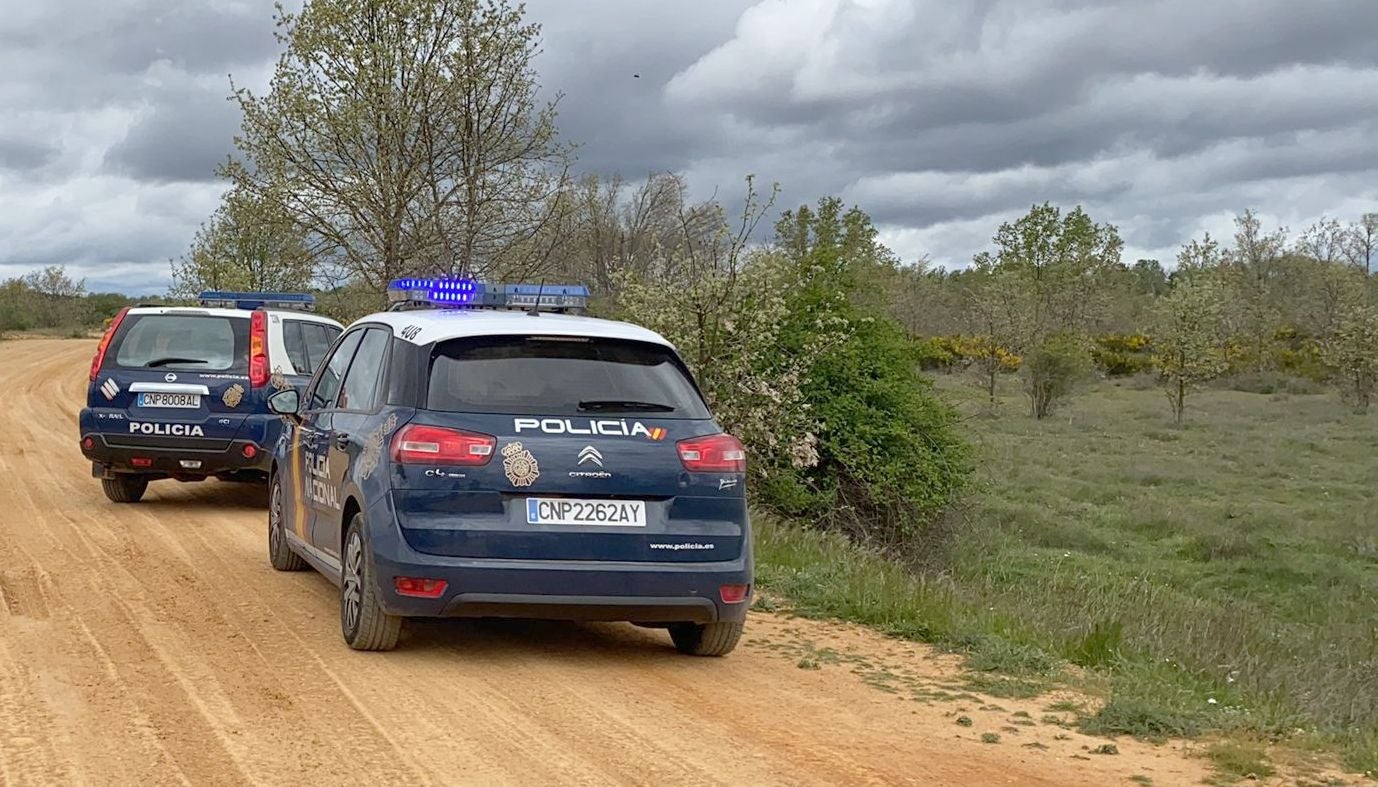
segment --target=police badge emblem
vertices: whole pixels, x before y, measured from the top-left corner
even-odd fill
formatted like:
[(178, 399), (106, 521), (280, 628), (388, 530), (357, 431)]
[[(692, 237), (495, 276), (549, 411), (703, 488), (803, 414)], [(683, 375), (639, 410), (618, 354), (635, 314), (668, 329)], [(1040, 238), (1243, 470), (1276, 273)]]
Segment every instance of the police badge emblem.
[(230, 408), (235, 408), (241, 403), (244, 393), (244, 389), (242, 385), (235, 383), (226, 390), (222, 396), (222, 400), (225, 405)]
[(502, 449), (504, 470), (510, 482), (516, 487), (529, 487), (540, 475), (538, 463), (536, 459), (529, 450), (524, 449), (520, 442), (512, 442)]
[(281, 367), (279, 366), (274, 368), (270, 376), (270, 385), (276, 390), (284, 390), (290, 386), (286, 379)]

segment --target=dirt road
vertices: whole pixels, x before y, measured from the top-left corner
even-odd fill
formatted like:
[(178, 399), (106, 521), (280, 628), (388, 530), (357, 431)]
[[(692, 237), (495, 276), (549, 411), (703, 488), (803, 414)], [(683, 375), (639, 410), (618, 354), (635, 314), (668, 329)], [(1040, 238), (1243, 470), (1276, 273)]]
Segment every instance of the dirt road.
[[(743, 647), (725, 660), (678, 657), (662, 633), (626, 626), (438, 621), (414, 626), (400, 650), (387, 654), (352, 653), (339, 639), (336, 589), (315, 573), (276, 574), (266, 561), (264, 494), (245, 485), (155, 483), (142, 505), (107, 503), (76, 446), (76, 421), (94, 342), (21, 339), (0, 344), (0, 709), (0, 784), (473, 783), (766, 783), (1105, 785), (1142, 773), (1156, 784), (1200, 783), (1202, 766), (1176, 749), (1118, 741), (1118, 756), (1088, 753), (1102, 742), (1040, 722), (1050, 701), (935, 700), (923, 689), (952, 683), (954, 664), (928, 650), (848, 628), (756, 614)], [(799, 668), (801, 654), (821, 648), (817, 669)], [(998, 745), (980, 742), (985, 731), (1001, 735)]]

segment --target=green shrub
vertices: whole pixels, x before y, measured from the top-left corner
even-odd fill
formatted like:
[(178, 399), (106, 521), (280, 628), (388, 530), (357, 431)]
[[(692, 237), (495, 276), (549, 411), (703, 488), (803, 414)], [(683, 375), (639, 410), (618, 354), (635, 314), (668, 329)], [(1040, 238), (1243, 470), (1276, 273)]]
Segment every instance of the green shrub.
[(858, 280), (894, 264), (865, 214), (831, 199), (785, 213), (777, 225), (778, 241), (772, 249), (724, 248), (697, 264), (687, 259), (652, 276), (624, 275), (618, 282), (617, 313), (661, 333), (680, 347), (722, 425), (745, 442), (755, 500), (778, 512), (803, 518), (883, 546), (913, 549), (962, 488), (971, 469), (968, 446), (959, 436), (955, 413), (938, 398), (918, 367), (950, 354), (942, 341), (915, 345), (895, 322), (862, 297)]
[(1300, 378), (1316, 383), (1323, 383), (1330, 374), (1330, 370), (1323, 360), (1319, 344), (1310, 341), (1297, 349), (1285, 348), (1278, 351), (1275, 357), (1275, 363), (1279, 371), (1283, 372), (1293, 377)]
[[(798, 470), (800, 484), (813, 492), (801, 514), (837, 525), (879, 543), (897, 545), (918, 535), (923, 526), (953, 501), (970, 470), (969, 451), (957, 432), (954, 412), (937, 397), (928, 381), (917, 374), (914, 354), (898, 326), (886, 318), (857, 318), (850, 338), (819, 358), (803, 390), (819, 422), (817, 465)], [(776, 502), (798, 503), (802, 498), (791, 495)]]
[(1110, 352), (1098, 347), (1092, 350), (1092, 360), (1097, 370), (1109, 377), (1127, 377), (1151, 371), (1153, 367), (1152, 357)]
[(993, 634), (967, 636), (962, 643), (968, 654), (968, 667), (979, 672), (1000, 672), (1015, 675), (1049, 676), (1055, 674), (1061, 665), (1056, 658), (1040, 647), (1016, 641), (1004, 636)]
[(1121, 377), (1132, 376), (1148, 372), (1153, 369), (1152, 349), (1149, 338), (1141, 334), (1111, 334), (1097, 337), (1093, 341), (1090, 352), (1092, 361), (1098, 371), (1109, 377)]
[(1051, 414), (1058, 403), (1072, 393), (1076, 386), (1089, 372), (1090, 360), (1084, 341), (1078, 336), (1059, 334), (1048, 338), (1026, 353), (1021, 370), (1033, 416), (1041, 419)]
[(989, 336), (969, 335), (952, 335), (948, 336), (932, 336), (913, 340), (915, 357), (920, 368), (929, 371), (950, 371), (956, 368), (969, 368), (975, 366), (988, 366), (999, 373), (1009, 373), (1019, 370), (1022, 358), (1009, 349), (996, 343)]
[(913, 350), (916, 361), (919, 367), (924, 370), (949, 370), (960, 361), (961, 357), (953, 340), (948, 337), (935, 336), (913, 341)]
[(1170, 707), (1150, 699), (1112, 695), (1111, 699), (1095, 714), (1083, 720), (1080, 725), (1082, 731), (1095, 735), (1130, 735), (1142, 738), (1157, 739), (1193, 737), (1200, 734), (1208, 725), (1201, 714)]

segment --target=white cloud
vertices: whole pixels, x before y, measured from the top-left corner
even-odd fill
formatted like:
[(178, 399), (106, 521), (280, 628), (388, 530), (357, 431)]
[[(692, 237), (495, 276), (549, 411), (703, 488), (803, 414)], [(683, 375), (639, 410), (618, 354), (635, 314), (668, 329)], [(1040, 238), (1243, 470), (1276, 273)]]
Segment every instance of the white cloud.
[(761, 92), (776, 91), (792, 92), (796, 73), (807, 64), (811, 54), (826, 44), (826, 35), (842, 0), (766, 0), (742, 13), (733, 38), (707, 54), (670, 80), (666, 88), (666, 96), (675, 102), (694, 103), (748, 97)]

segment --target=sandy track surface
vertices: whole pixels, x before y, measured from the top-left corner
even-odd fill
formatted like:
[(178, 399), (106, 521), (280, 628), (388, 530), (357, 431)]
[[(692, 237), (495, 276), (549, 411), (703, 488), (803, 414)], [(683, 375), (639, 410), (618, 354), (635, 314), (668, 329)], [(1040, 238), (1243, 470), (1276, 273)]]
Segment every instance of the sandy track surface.
[[(383, 654), (352, 653), (338, 635), (336, 589), (316, 573), (275, 573), (266, 561), (264, 493), (245, 485), (155, 483), (141, 505), (107, 503), (77, 448), (76, 422), (93, 341), (31, 340), (0, 345), (0, 661), (0, 784), (609, 783), (1126, 785), (1138, 773), (1158, 784), (1200, 783), (1203, 765), (1175, 748), (1118, 741), (1119, 755), (1092, 754), (1101, 742), (1041, 721), (1049, 699), (1019, 702), (933, 696), (958, 678), (952, 659), (850, 627), (753, 614), (744, 646), (725, 660), (677, 656), (663, 633), (628, 626), (446, 621), (415, 624), (398, 652)], [(1000, 744), (981, 743), (982, 732), (1000, 733)]]

